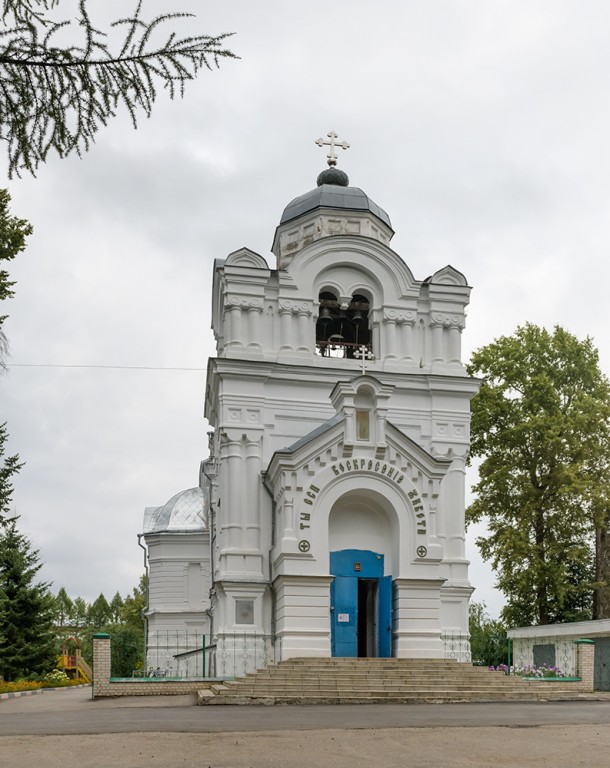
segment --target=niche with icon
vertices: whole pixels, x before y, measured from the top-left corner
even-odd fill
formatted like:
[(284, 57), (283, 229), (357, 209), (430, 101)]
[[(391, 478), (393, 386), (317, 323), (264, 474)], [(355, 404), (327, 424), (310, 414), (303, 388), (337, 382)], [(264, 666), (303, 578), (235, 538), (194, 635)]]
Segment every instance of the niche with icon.
[(362, 345), (372, 352), (369, 318), (370, 303), (365, 295), (354, 293), (348, 306), (342, 308), (341, 304), (333, 293), (328, 291), (322, 291), (319, 295), (319, 313), (316, 325), (316, 352), (321, 356), (338, 358), (359, 359), (356, 353)]

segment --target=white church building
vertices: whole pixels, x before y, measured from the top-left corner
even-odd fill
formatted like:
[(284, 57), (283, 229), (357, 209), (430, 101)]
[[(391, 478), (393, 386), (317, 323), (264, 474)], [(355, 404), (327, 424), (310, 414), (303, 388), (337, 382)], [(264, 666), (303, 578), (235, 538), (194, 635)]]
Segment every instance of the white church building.
[[(470, 292), (466, 277), (450, 265), (421, 281), (415, 278), (407, 262), (389, 247), (394, 233), (388, 215), (336, 166), (337, 136), (331, 132), (327, 142), (329, 167), (318, 176), (316, 187), (291, 201), (283, 211), (272, 242), (273, 262), (245, 247), (213, 263), (212, 326), (218, 352), (208, 363), (205, 414), (210, 424), (209, 457), (201, 465), (199, 487), (174, 496), (165, 506), (146, 509), (143, 537), (147, 550), (149, 577), (149, 665), (161, 666), (152, 638), (161, 632), (187, 630), (205, 636), (208, 673), (233, 674), (248, 666), (306, 656), (441, 658), (452, 656), (468, 662), (468, 603), (471, 592), (465, 549), (465, 464), (469, 447), (470, 402), (479, 384), (467, 375), (461, 360), (461, 339)], [(175, 670), (188, 654), (168, 644), (163, 663)]]

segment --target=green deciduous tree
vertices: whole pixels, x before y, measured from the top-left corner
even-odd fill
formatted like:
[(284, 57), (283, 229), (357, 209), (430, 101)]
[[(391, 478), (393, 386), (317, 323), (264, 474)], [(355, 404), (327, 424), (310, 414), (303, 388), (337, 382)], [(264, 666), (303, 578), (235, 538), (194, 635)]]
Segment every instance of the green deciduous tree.
[(17, 517), (8, 521), (0, 535), (0, 637), (4, 638), (0, 646), (0, 674), (9, 681), (21, 676), (49, 671), (53, 665), (54, 638), (53, 625), (54, 599), (49, 591), (48, 584), (36, 580), (42, 564), (37, 551), (33, 550), (27, 537), (17, 530)]
[(4, 29), (0, 41), (0, 136), (7, 142), (9, 158), (9, 175), (23, 171), (34, 172), (52, 149), (61, 157), (88, 150), (100, 128), (121, 109), (126, 110), (136, 128), (138, 112), (150, 116), (160, 85), (171, 98), (183, 94), (186, 83), (194, 79), (202, 69), (217, 66), (222, 58), (237, 58), (224, 45), (228, 34), (179, 37), (174, 30), (175, 22), (190, 15), (172, 11), (146, 22), (142, 17), (142, 0), (137, 3), (131, 15), (114, 21), (106, 30), (98, 29), (91, 19), (88, 0), (79, 0), (75, 15), (73, 7), (59, 18), (54, 11), (61, 0), (2, 0)]
[(506, 626), (502, 620), (492, 620), (487, 612), (485, 603), (472, 601), (469, 606), (469, 628), (471, 648), (471, 655), (473, 664), (491, 666), (507, 663), (507, 635)]
[(497, 585), (508, 598), (502, 617), (511, 625), (536, 624), (591, 617), (594, 586), (595, 532), (605, 525), (610, 496), (610, 386), (600, 371), (597, 352), (589, 338), (581, 341), (558, 326), (552, 333), (528, 323), (509, 337), (502, 337), (473, 354), (468, 373), (485, 378), (480, 392), (472, 401), (472, 456), (481, 458), (475, 500), (466, 512), (468, 522), (488, 521), (489, 534), (476, 540), (484, 559), (489, 560), (497, 574)]
[(127, 626), (137, 629), (143, 629), (143, 613), (146, 607), (146, 576), (142, 575), (137, 586), (133, 590), (132, 594), (126, 597), (120, 614), (121, 622)]

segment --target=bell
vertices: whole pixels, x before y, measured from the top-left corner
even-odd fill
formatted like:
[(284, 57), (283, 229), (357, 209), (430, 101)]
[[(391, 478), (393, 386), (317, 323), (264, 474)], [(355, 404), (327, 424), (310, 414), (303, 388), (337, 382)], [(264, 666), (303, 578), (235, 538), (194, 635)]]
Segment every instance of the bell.
[(363, 316), (360, 310), (357, 310), (354, 314), (351, 320), (355, 323), (359, 323), (363, 321)]
[(344, 342), (344, 338), (342, 334), (333, 334), (329, 337), (328, 341), (331, 346), (331, 350), (336, 350), (337, 346), (341, 346)]
[(332, 318), (330, 310), (328, 307), (323, 307), (321, 310), (319, 317), (319, 320), (326, 323), (327, 322), (332, 320)]

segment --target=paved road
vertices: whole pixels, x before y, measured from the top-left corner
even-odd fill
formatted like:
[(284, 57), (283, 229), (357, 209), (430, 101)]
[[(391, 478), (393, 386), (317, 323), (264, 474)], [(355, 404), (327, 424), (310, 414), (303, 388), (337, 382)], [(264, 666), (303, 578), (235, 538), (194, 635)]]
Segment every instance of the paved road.
[(598, 702), (582, 702), (409, 705), (295, 706), (236, 706), (196, 707), (192, 696), (166, 697), (133, 697), (93, 700), (89, 689), (67, 689), (38, 695), (0, 701), (0, 736), (23, 736), (146, 733), (215, 733), (278, 731), (320, 731), (332, 729), (379, 729), (457, 727), (476, 728), (494, 726), (520, 729), (551, 725), (610, 725), (610, 700)]
[(0, 701), (0, 764), (1, 768), (155, 768), (327, 768), (491, 768), (610, 768), (610, 702), (500, 704), (246, 707), (195, 707), (193, 697), (140, 697), (92, 701), (88, 690), (69, 690)]

